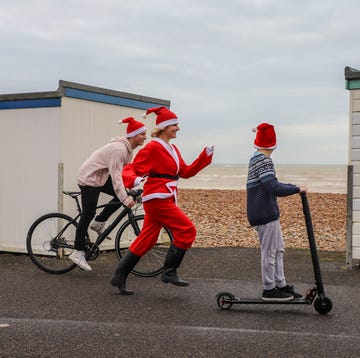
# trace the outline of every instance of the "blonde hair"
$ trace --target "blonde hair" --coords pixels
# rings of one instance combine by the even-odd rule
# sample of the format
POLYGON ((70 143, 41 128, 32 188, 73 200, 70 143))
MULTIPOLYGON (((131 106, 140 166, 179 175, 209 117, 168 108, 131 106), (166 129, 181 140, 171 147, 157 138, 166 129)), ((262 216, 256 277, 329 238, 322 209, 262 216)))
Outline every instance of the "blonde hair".
POLYGON ((159 137, 163 131, 164 130, 157 127, 155 127, 151 133, 151 137, 159 137))

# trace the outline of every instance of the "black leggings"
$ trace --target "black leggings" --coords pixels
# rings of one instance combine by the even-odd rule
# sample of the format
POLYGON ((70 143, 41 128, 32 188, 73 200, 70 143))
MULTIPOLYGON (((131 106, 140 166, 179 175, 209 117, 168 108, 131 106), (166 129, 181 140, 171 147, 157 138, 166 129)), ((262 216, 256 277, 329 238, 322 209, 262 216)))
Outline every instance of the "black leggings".
POLYGON ((75 241, 74 245, 76 250, 83 251, 85 247, 85 239, 89 225, 91 221, 94 217, 96 213, 96 207, 98 202, 99 196, 101 192, 102 192, 114 197, 109 203, 117 203, 117 205, 113 204, 105 207, 100 214, 96 216, 96 221, 105 221, 122 205, 117 197, 113 188, 111 177, 109 176, 107 182, 101 187, 84 186, 80 186, 81 193, 82 211, 76 233, 75 241))

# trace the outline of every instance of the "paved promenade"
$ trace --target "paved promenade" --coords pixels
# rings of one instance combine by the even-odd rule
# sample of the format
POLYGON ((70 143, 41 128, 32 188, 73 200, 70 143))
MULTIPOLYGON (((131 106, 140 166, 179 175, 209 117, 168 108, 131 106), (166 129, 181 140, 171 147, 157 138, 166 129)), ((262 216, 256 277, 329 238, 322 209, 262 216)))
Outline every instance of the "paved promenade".
MULTIPOLYGON (((235 305, 228 311, 222 311, 217 307, 215 296, 220 291, 230 291, 236 296, 250 297, 261 295, 260 261, 258 249, 228 248, 194 249, 189 250, 179 274, 191 283, 190 287, 182 288, 162 283, 158 277, 151 278, 129 277, 128 286, 135 291, 135 296, 122 296, 108 283, 116 264, 115 253, 105 253, 92 263, 93 271, 89 273, 77 269, 65 275, 51 275, 43 272, 33 265, 27 255, 0 254, 0 357, 157 357, 360 357, 360 332, 359 328, 360 312, 360 268, 345 269, 345 253, 319 253, 326 295, 333 301, 333 309, 328 315, 319 315, 311 305, 235 305)), ((285 254, 285 265, 288 281, 296 286, 297 290, 304 293, 315 284, 309 250, 287 250, 285 254)))

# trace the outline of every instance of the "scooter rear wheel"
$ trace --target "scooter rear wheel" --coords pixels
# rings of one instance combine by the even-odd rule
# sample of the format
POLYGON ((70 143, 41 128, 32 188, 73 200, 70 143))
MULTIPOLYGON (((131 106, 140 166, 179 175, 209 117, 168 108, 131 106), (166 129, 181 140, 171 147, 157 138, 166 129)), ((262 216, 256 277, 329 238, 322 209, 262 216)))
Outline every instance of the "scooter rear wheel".
POLYGON ((317 312, 321 314, 326 314, 330 312, 332 308, 332 302, 328 297, 324 296, 325 297, 319 297, 315 299, 314 303, 314 307, 317 312))
POLYGON ((235 299, 235 297, 232 293, 228 292, 221 292, 217 294, 217 306, 223 310, 228 310, 232 307, 233 303, 231 301, 235 299))

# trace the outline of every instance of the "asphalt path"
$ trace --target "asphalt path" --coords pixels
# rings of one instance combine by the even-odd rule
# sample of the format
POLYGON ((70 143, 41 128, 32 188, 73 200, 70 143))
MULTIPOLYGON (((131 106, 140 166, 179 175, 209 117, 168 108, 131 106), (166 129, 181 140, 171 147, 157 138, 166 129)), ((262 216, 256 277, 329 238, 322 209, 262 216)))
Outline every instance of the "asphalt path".
MULTIPOLYGON (((319 256, 326 295, 333 302, 333 309, 326 315, 318 314, 312 305, 233 305, 230 310, 220 310, 216 302, 216 294, 221 291, 230 291, 237 297, 259 297, 261 293, 260 260, 258 249, 230 248, 192 248, 187 254, 179 273, 192 284, 184 288, 162 283, 159 277, 147 278, 129 276, 128 287, 136 291, 133 296, 122 296, 108 283, 116 265, 115 253, 102 253, 96 261, 91 262, 92 272, 84 272, 78 269, 64 275, 53 275, 43 272, 33 265, 27 255, 0 253, 0 357, 216 357, 360 357, 360 334, 359 329, 360 307, 360 268, 345 269, 345 254, 320 252, 319 256)), ((285 266, 287 278, 303 294, 314 285, 314 278, 309 250, 287 250, 285 254, 285 266)))

